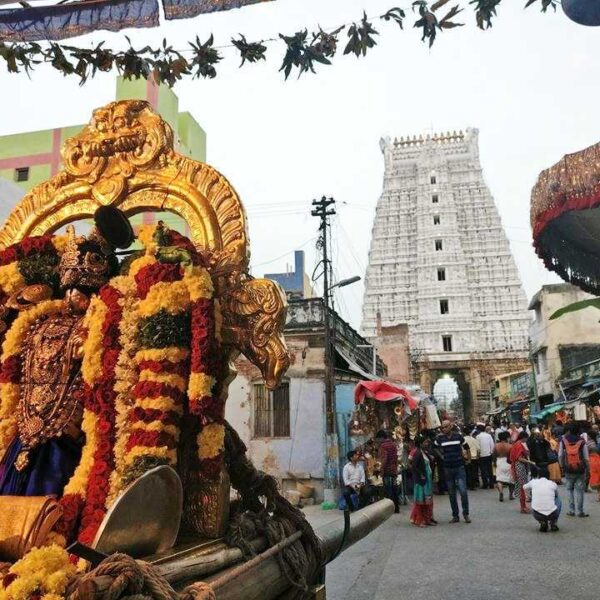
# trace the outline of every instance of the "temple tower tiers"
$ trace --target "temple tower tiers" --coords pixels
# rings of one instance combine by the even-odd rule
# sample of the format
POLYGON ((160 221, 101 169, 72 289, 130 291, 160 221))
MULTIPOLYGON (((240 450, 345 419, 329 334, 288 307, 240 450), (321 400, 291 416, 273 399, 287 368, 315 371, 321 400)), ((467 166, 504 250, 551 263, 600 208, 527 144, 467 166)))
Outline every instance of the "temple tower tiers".
POLYGON ((379 329, 404 323, 408 324, 411 355, 439 364, 472 359, 524 358, 528 343, 528 317, 526 296, 493 198, 484 180, 479 158, 477 128, 466 131, 381 141, 385 162, 383 191, 376 210, 367 272, 362 327, 365 336, 375 338, 380 313, 379 329))

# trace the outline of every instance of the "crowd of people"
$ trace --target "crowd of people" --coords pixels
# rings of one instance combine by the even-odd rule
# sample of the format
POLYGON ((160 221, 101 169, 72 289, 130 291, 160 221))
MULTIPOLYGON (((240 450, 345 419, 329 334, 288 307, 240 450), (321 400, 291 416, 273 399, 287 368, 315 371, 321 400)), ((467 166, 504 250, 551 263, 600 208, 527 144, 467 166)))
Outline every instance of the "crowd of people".
POLYGON ((562 507, 558 486, 564 485, 568 499, 568 516, 589 517, 584 508, 586 491, 596 490, 596 498, 600 503, 600 431, 597 425, 588 425, 573 421, 563 424, 559 419, 554 426, 503 423, 495 427, 481 423, 461 426, 446 419, 439 430, 422 432, 413 440, 398 444, 388 431, 381 430, 367 444, 348 453, 348 462, 343 471, 344 503, 351 511, 382 497, 392 499, 396 514, 411 494, 413 500, 410 523, 422 528, 439 524, 434 517, 434 495, 448 495, 452 513, 451 523, 459 523, 461 514, 465 523, 471 523, 468 492, 478 489, 497 490, 499 502, 518 499, 520 513, 533 515, 540 525, 540 531, 558 531, 558 520, 562 507))

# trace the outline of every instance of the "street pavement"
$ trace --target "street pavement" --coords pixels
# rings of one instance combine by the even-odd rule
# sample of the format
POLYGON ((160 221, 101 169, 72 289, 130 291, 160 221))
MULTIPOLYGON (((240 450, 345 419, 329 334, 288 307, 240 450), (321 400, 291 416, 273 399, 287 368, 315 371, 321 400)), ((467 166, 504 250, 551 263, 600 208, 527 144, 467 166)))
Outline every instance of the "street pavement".
MULTIPOLYGON (((596 503, 596 494, 585 494, 585 510, 591 514, 587 519, 567 517, 566 489, 561 485, 560 492, 563 503, 563 513, 559 521, 560 531, 556 533, 540 533, 533 516, 519 514, 518 501, 499 503, 496 491, 481 490, 469 493, 473 523, 448 524, 451 517, 448 496, 434 496, 434 515, 440 525, 420 530, 409 523, 410 505, 401 508, 401 515, 394 515, 375 531, 345 552, 326 569, 327 600, 452 600, 505 600, 509 598, 523 599, 562 600, 573 598, 580 600, 595 600, 600 597, 600 503, 596 503)), ((315 527, 342 516, 341 511, 322 511, 319 506, 306 509, 309 520, 315 527)))

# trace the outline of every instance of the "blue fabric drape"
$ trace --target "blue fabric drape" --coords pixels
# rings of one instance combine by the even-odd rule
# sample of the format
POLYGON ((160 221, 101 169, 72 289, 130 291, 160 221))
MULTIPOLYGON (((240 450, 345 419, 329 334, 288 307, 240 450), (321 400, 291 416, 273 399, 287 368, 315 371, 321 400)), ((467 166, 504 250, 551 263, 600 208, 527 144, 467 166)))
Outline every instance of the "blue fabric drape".
POLYGON ((65 486, 73 474, 80 460, 83 445, 63 436, 63 437, 46 441, 30 451, 29 464, 24 470, 19 472, 15 469, 14 464, 22 448, 20 440, 16 438, 9 447, 0 465, 0 495, 38 496, 51 495, 61 496, 65 486))
POLYGON ((163 3, 166 19, 177 19, 194 17, 200 14, 233 9, 273 0, 163 0, 163 3))
POLYGON ((47 40, 58 40, 81 35, 98 30, 118 31, 130 27, 140 28, 155 27, 159 25, 159 11, 158 0, 96 0, 70 4, 8 9, 0 10, 0 41, 17 42, 47 40))

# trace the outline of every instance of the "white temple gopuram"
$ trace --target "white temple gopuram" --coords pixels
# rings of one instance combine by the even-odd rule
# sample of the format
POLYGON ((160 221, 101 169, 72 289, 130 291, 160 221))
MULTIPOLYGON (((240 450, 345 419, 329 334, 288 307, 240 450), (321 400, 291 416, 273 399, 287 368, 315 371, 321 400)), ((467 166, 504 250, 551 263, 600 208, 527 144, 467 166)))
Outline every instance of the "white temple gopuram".
MULTIPOLYGON (((457 381, 473 416, 484 411, 491 376, 527 368, 528 329, 529 321, 526 296, 493 198, 484 180, 479 158, 477 128, 465 131, 380 141, 385 163, 383 191, 377 206, 373 229, 363 308, 362 333, 371 339, 402 324, 407 324, 412 374, 429 393, 439 376, 450 373, 457 381)), ((377 339, 378 346, 386 340, 377 339)))

